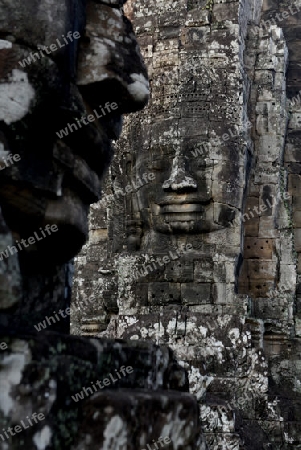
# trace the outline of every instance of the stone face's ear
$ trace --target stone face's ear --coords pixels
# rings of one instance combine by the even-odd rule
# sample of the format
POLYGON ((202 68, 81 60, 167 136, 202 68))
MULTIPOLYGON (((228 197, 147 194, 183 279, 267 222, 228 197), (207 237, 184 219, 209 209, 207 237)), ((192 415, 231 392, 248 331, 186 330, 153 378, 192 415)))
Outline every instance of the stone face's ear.
POLYGON ((126 225, 127 227, 127 245, 128 251, 135 251, 139 250, 141 245, 142 229, 142 222, 137 220, 128 220, 126 225))

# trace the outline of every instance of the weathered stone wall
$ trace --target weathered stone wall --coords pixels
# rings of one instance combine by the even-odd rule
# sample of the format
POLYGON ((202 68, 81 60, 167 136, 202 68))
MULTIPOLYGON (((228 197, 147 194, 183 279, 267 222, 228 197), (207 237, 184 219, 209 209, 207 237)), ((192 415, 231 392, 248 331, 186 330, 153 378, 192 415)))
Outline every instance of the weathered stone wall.
POLYGON ((93 207, 90 216, 90 239, 77 259, 72 324, 75 333, 135 339, 149 339, 170 345, 189 372, 190 388, 200 400, 202 428, 209 449, 296 449, 300 444, 300 422, 299 297, 298 276, 300 272, 299 253, 299 159, 300 69, 299 38, 301 2, 269 1, 194 1, 186 0, 154 2, 130 1, 125 8, 134 25, 150 75, 151 97, 148 107, 141 113, 130 116, 125 122, 124 133, 116 148, 116 156, 107 178, 102 201, 93 207))

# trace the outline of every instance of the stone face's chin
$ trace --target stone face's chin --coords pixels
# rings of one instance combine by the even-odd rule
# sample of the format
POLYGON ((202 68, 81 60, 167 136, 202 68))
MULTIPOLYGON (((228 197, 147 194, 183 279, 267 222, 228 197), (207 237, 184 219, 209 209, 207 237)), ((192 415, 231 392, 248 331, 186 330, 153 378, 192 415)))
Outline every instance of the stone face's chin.
POLYGON ((44 224, 55 225, 59 228, 57 234, 53 237, 53 242, 59 253, 61 263, 63 254, 63 259, 67 260, 75 256, 87 240, 88 236, 88 221, 89 205, 84 204, 81 199, 72 192, 64 193, 64 196, 58 200, 49 201, 45 215, 44 224))

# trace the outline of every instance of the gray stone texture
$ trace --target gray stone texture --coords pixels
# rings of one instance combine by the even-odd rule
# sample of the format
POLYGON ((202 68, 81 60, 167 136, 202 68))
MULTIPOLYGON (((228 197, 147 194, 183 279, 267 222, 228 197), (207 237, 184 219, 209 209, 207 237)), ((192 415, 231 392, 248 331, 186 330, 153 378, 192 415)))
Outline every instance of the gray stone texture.
POLYGON ((124 123, 124 131, 116 147, 115 158, 105 181, 103 199, 91 208, 89 240, 77 259, 71 322, 73 333, 137 340, 146 339, 170 346, 189 373, 190 391, 198 396, 201 412, 201 425, 209 449, 253 450, 262 449, 298 449, 300 445, 300 367, 299 349, 301 332, 299 275, 301 270, 300 183, 300 37, 301 3, 269 0, 209 1, 196 0, 156 1, 130 0, 125 6, 125 12, 133 23, 149 73, 151 92, 149 105, 140 113, 129 116, 124 123), (154 173, 155 179, 145 183, 143 174, 154 173), (170 252, 179 255, 173 261, 170 252), (171 260, 163 264, 163 256, 171 260))

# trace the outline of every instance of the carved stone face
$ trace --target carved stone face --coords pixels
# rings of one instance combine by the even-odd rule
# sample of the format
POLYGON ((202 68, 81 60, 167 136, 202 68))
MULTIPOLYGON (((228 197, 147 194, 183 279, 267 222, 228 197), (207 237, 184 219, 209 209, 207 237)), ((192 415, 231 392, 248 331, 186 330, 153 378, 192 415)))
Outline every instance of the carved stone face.
POLYGON ((0 94, 6 101, 0 103, 0 157, 3 165, 8 154, 20 155, 19 161, 6 167, 0 172, 0 202, 6 222, 17 238, 25 238, 47 225, 56 224, 59 230, 54 235, 30 248, 31 255, 45 254, 48 249, 58 262, 66 261, 77 253, 87 238, 89 205, 100 198, 100 181, 112 157, 112 139, 117 139, 121 131, 121 117, 123 113, 140 109, 145 105, 148 97, 148 84, 146 72, 130 22, 122 15, 122 1, 95 2, 78 0, 51 3, 45 0, 38 0, 29 5, 17 0, 12 7, 0 1, 0 94), (16 22, 15 13, 16 9, 19 15, 16 22))
MULTIPOLYGON (((228 226, 235 217, 236 210, 240 205, 243 189, 243 182, 239 175, 239 158, 231 163, 229 147, 222 144, 218 147, 208 146, 210 140, 199 137, 188 137, 173 145, 164 143, 151 147, 148 152, 138 152, 135 166, 137 179, 142 178, 143 173, 152 172, 156 175, 154 182, 142 186, 137 193, 137 201, 142 221, 157 232, 164 233, 208 233, 228 226)), ((237 154, 235 146, 232 142, 232 149, 233 155, 237 154)), ((172 135, 172 129, 169 133, 165 133, 172 135)))

